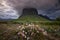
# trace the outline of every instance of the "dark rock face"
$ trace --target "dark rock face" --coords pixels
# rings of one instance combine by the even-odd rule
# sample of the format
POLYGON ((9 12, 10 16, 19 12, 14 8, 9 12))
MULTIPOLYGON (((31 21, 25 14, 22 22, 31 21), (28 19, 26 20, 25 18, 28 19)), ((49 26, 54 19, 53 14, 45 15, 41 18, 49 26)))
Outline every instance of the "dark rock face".
POLYGON ((38 15, 37 9, 33 8, 24 8, 23 11, 23 15, 38 15))

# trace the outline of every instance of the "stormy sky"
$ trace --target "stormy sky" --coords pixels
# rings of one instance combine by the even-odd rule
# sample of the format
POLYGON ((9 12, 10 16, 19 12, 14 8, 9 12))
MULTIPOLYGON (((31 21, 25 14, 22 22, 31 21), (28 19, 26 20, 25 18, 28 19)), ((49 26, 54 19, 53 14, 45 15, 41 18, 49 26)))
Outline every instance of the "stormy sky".
MULTIPOLYGON (((17 14, 18 17, 19 16, 18 13, 19 11, 20 16, 22 14, 22 10, 25 8, 36 8, 38 12, 39 16, 41 14, 45 16, 47 15, 49 17, 57 18, 55 17, 57 16, 60 15, 60 12, 59 7, 60 9, 59 1, 57 0, 0 0, 0 17, 1 19, 1 14, 3 14, 3 17, 2 18, 6 16, 4 15, 10 15, 10 14, 11 13, 6 13, 6 12, 10 12, 13 11, 13 14, 12 12, 11 15, 15 15, 17 14), (1 11, 2 9, 3 11, 1 11), (5 12, 3 13, 1 12, 5 12), (16 12, 15 13, 15 11, 16 11, 16 12), (45 12, 45 13, 44 14, 44 12, 45 12), (58 14, 58 15, 57 15, 57 14, 58 14)), ((10 16, 7 17, 10 18, 10 16)), ((14 16, 15 18, 16 16, 14 16)), ((12 17, 13 17, 13 16, 12 16, 12 17)))
POLYGON ((48 8, 53 6, 53 7, 59 2, 56 0, 6 0, 8 5, 15 7, 25 8, 29 7, 36 8, 40 9, 41 7, 44 8, 48 8))

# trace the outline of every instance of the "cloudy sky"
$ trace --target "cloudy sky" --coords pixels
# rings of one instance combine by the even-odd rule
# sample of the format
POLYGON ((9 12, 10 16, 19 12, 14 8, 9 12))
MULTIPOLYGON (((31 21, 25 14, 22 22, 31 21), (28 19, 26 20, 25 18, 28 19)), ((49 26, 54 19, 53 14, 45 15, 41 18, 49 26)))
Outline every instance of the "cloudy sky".
MULTIPOLYGON (((3 10, 7 12, 7 10, 4 9, 8 9, 10 11, 12 10, 13 11, 13 8, 17 10, 19 9, 20 12, 20 15, 22 11, 24 8, 36 8, 38 12, 39 15, 42 14, 42 15, 44 14, 50 17, 53 17, 53 18, 57 16, 60 15, 60 10, 56 10, 57 7, 59 9, 58 7, 55 6, 58 5, 58 0, 0 0, 0 11, 3 10), (46 10, 41 10, 41 9, 46 9, 46 10), (44 13, 44 11, 47 13, 44 13), (40 10, 39 12, 38 10, 40 10), (18 9, 15 8, 18 8, 18 9), (12 9, 10 10, 10 9, 12 9), (43 11, 41 12, 41 11, 43 11), (59 14, 57 15, 57 14, 59 14), (54 10, 55 10, 55 11, 54 10), (54 12, 53 12, 54 11, 54 12)), ((2 13, 4 16, 6 13, 2 13)), ((15 15, 16 13, 15 14, 13 12, 12 15, 14 14, 15 15)), ((0 12, 0 15, 1 15, 1 12, 0 12)), ((10 13, 8 13, 10 15, 10 13)), ((2 11, 2 12, 4 12, 2 11)), ((60 6, 59 7, 60 7, 60 6)), ((17 13, 18 14, 18 13, 17 13)), ((10 16, 9 17, 10 17, 10 16)))

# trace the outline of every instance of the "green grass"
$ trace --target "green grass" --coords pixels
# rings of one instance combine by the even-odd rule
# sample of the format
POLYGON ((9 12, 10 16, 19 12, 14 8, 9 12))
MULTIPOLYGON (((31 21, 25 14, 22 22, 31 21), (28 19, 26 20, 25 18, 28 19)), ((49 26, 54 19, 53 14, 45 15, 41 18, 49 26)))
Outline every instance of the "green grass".
POLYGON ((46 25, 60 25, 60 21, 51 21, 43 17, 36 15, 23 15, 17 19, 13 20, 5 21, 2 22, 1 20, 0 23, 32 23, 30 22, 35 23, 39 24, 39 22, 42 26, 43 24, 46 25))
MULTIPOLYGON (((24 26, 25 27, 25 26, 29 26, 25 24, 31 24, 31 23, 35 25, 39 25, 39 27, 40 27, 46 30, 49 34, 52 33, 52 36, 53 34, 56 34, 56 35, 60 36, 60 32, 59 31, 60 31, 60 22, 54 22, 54 21, 51 21, 47 19, 37 15, 22 15, 21 17, 15 20, 10 20, 10 21, 2 21, 6 23, 7 22, 7 24, 0 24, 0 40, 5 40, 3 38, 5 38, 6 40, 11 38, 14 39, 14 38, 11 37, 15 37, 16 36, 16 39, 18 39, 17 37, 20 37, 20 35, 19 36, 17 36, 17 32, 19 32, 20 29, 17 29, 19 26, 22 26, 23 27, 24 26), (19 23, 19 24, 13 24, 13 23, 19 23), (2 36, 1 33, 5 33, 2 36), (5 31, 7 31, 6 33, 5 31), (22 23, 22 25, 21 24, 22 23), (53 32, 55 32, 53 33, 53 32)), ((35 36, 34 35, 32 37, 33 40, 35 40, 35 38, 36 38, 36 40, 38 39, 39 40, 39 38, 41 38, 41 40, 44 38, 40 36, 44 36, 39 33, 39 34, 35 33, 35 36), (35 37, 36 36, 36 37, 35 37)), ((29 30, 27 30, 28 28, 24 30, 30 31, 29 30)), ((1 20, 0 22, 2 22, 1 20)), ((34 31, 33 31, 34 32, 34 31)), ((55 35, 54 35, 55 36, 55 35)), ((22 37, 22 36, 21 36, 22 37)), ((20 38, 19 39, 20 39, 20 38)))
MULTIPOLYGON (((20 35, 19 36, 17 35, 19 32, 23 32, 23 30, 28 33, 26 36, 28 35, 28 36, 31 36, 32 40, 37 40, 38 39, 38 40, 45 40, 45 39, 48 39, 49 40, 51 36, 53 38, 54 37, 54 40, 56 38, 56 39, 60 38, 60 26, 59 25, 45 25, 45 24, 41 24, 41 23, 30 23, 30 25, 33 25, 34 24, 35 26, 29 26, 29 24, 27 25, 26 24, 22 24, 22 25, 21 24, 0 24, 0 40, 13 40, 13 39, 17 39, 18 40, 19 39, 19 40, 23 40, 23 38, 21 38, 22 36, 20 35), (49 39, 48 38, 45 38, 45 36, 42 34, 42 32, 37 33, 38 30, 41 28, 48 32, 49 39), (34 33, 34 35, 31 36, 31 34, 30 33, 34 33), (31 29, 31 27, 34 28, 34 30, 33 29, 31 29), (23 28, 23 30, 19 30, 23 28), (31 32, 28 31, 32 30, 31 32), (21 26, 21 28, 18 27, 21 26), (55 35, 58 35, 55 37, 55 35), (16 37, 16 38, 13 38, 13 37, 16 37), (36 25, 38 25, 38 27, 36 25), (23 28, 24 26, 25 28, 23 28), (28 27, 27 26, 28 26, 28 27), (34 27, 35 27, 35 28, 34 27), (17 28, 18 28, 18 29, 17 28), (57 38, 58 37, 58 38, 57 38)), ((41 31, 41 30, 40 30, 41 31)), ((24 39, 25 40, 25 39, 24 39)), ((52 39, 51 40, 52 40, 52 39)))
POLYGON ((18 19, 9 21, 12 22, 17 22, 17 23, 21 22, 25 23, 23 22, 36 22, 45 21, 49 21, 49 20, 40 16, 36 15, 23 15, 25 16, 22 16, 18 19))

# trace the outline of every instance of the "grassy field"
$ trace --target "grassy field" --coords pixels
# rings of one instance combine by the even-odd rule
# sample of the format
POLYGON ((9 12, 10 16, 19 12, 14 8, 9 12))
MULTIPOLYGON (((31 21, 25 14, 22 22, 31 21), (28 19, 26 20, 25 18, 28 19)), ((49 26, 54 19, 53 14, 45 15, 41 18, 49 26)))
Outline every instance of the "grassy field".
POLYGON ((0 24, 0 40, 29 40, 27 39, 32 40, 38 40, 36 39, 41 40, 60 40, 60 25, 50 25, 46 24, 48 25, 39 23, 33 22, 34 23, 30 22, 32 23, 28 23, 14 24, 9 23, 7 24, 0 24))
POLYGON ((0 40, 60 40, 60 22, 58 21, 51 21, 43 17, 36 15, 22 15, 19 19, 6 21, 0 21, 0 40))
POLYGON ((13 20, 11 21, 13 22, 34 22, 45 21, 49 21, 49 20, 40 16, 36 15, 25 15, 21 16, 19 19, 13 20))

